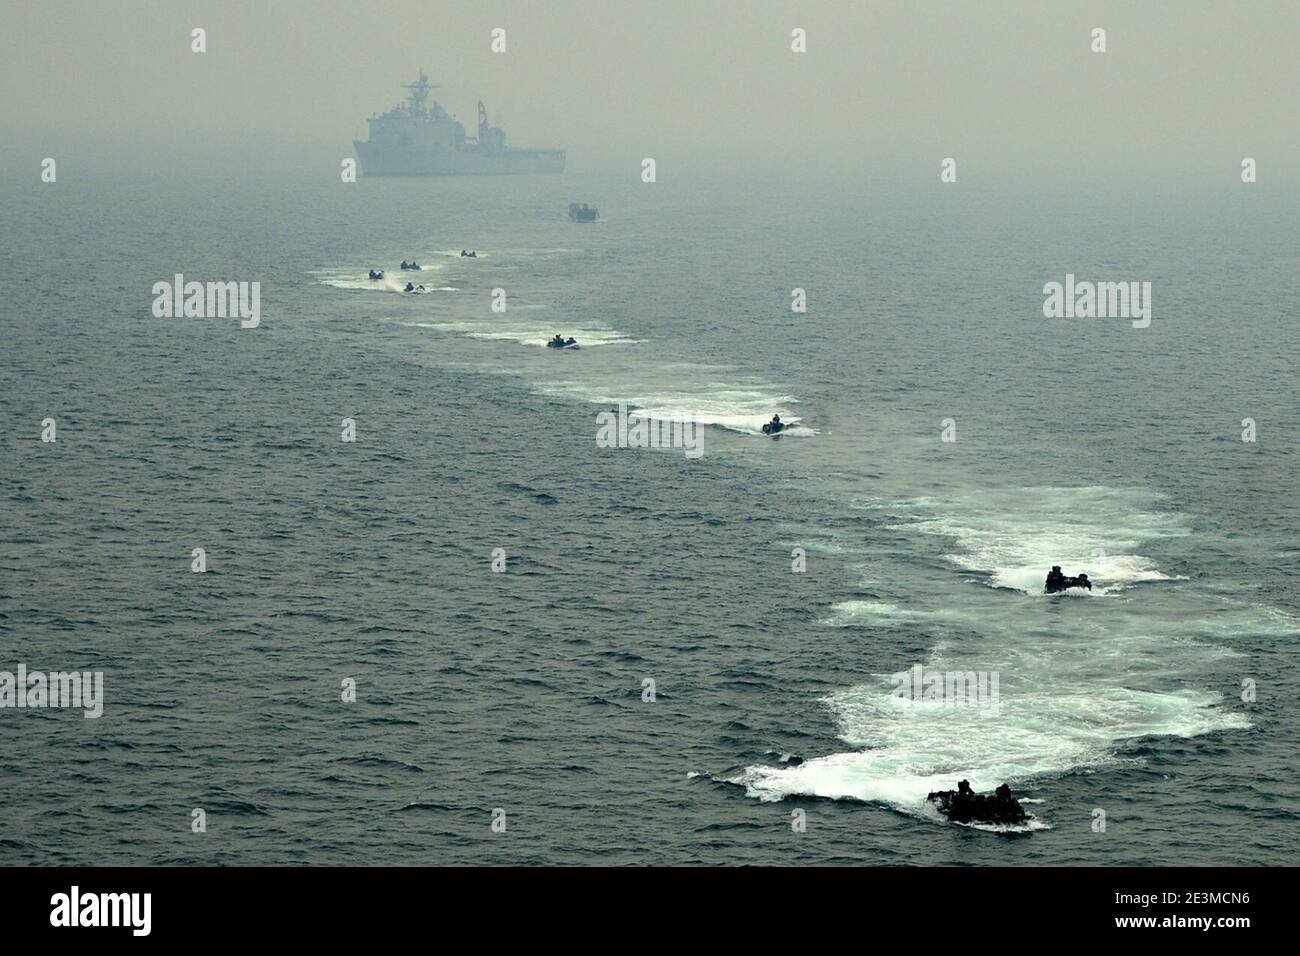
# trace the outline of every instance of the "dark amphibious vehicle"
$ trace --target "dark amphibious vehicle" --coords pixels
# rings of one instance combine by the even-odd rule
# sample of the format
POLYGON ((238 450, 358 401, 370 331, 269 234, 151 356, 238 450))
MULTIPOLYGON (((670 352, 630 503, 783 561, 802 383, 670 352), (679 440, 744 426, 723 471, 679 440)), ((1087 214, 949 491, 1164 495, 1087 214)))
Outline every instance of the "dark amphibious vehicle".
POLYGON ((773 419, 761 427, 764 434, 775 436, 780 434, 787 426, 781 420, 779 414, 774 414, 773 419))
POLYGON ((1064 575, 1060 566, 1053 566, 1046 577, 1045 588, 1046 593, 1055 593, 1065 591, 1073 587, 1085 588, 1091 592, 1093 586, 1085 572, 1073 577, 1064 575))
POLYGON ((1005 783, 998 787, 992 795, 974 793, 967 780, 960 780, 957 790, 931 792, 926 799, 934 804, 939 813, 954 823, 980 823, 1000 825, 1025 823, 1031 818, 1012 796, 1009 786, 1005 783))
POLYGON ((571 337, 567 339, 563 338, 560 334, 556 334, 553 338, 546 343, 547 348, 564 349, 576 349, 580 347, 575 338, 571 337))

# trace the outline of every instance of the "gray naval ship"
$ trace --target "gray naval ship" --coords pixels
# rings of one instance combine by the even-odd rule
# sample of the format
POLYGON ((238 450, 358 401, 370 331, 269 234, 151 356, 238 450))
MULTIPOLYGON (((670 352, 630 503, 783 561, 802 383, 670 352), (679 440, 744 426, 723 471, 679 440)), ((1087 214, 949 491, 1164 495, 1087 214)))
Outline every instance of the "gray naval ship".
POLYGON ((403 85, 410 92, 405 100, 387 112, 368 119, 369 137, 367 141, 353 140, 362 173, 371 176, 481 175, 504 174, 562 173, 567 155, 564 150, 528 150, 507 147, 505 131, 488 125, 486 110, 481 100, 478 104, 478 134, 476 138, 466 138, 464 126, 434 101, 427 106, 430 89, 435 88, 422 69, 415 83, 403 85))

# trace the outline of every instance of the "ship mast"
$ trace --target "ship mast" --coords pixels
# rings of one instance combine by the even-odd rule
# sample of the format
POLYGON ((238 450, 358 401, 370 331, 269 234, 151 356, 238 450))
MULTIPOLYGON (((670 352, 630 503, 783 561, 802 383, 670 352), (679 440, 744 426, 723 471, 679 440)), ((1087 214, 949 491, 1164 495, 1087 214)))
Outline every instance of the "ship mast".
POLYGON ((430 84, 427 76, 421 67, 416 83, 404 84, 403 88, 411 91, 407 98, 411 105, 412 112, 422 113, 425 109, 425 105, 430 90, 437 88, 437 84, 430 84))

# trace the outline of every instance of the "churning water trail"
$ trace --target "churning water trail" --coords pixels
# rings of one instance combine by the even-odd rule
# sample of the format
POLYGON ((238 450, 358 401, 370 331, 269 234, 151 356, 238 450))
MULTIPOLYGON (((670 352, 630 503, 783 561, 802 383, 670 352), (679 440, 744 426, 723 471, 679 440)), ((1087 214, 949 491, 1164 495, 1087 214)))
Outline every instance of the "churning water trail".
POLYGON ((1141 582, 1169 580, 1172 576, 1159 570, 1152 559, 1138 552, 1146 542, 1190 533, 1178 517, 1164 512, 1146 510, 1153 502, 1150 493, 1100 487, 1045 487, 992 490, 961 499, 952 508, 924 499, 912 502, 915 518, 911 526, 915 530, 952 539, 957 549, 946 558, 960 568, 985 575, 990 586, 1010 588, 1033 594, 1043 593, 1044 571, 1054 565, 1088 571, 1095 584, 1092 591, 1072 591, 1064 594, 1100 596, 1141 582))
MULTIPOLYGON (((1134 760, 1124 748, 1144 737, 1190 737, 1248 727, 1247 717, 1226 707, 1220 694, 1197 682, 1208 663, 1234 653, 1220 638, 1254 626, 1298 633, 1260 609, 1192 591, 1179 569, 1163 558, 1168 543, 1196 535, 1184 517, 1163 506, 1158 494, 1142 488, 1031 485, 916 498, 866 498, 846 493, 838 507, 869 516, 875 530, 906 541, 878 554, 865 542, 874 597, 836 602, 821 614, 821 625, 865 635, 863 660, 872 661, 871 639, 882 631, 914 633, 930 644, 922 664, 926 671, 997 672, 999 700, 995 709, 899 697, 890 672, 874 673, 821 699, 848 750, 783 765, 754 764, 726 779, 761 801, 810 796, 877 802, 914 816, 935 818, 924 797, 965 777, 980 791, 1009 781, 1017 790, 1079 770, 1101 770, 1134 760), (1090 573, 1094 591, 1045 595, 1042 580, 1052 564, 1090 573)), ((774 412, 781 415, 789 438, 815 437, 792 390, 691 351, 689 343, 668 342, 634 329, 635 313, 619 318, 593 313, 541 281, 503 314, 451 297, 449 313, 430 320, 390 320, 437 335, 437 351, 450 361, 479 359, 483 372, 515 374, 537 393, 606 410, 624 404, 631 416, 666 421, 695 420, 737 434, 756 437, 774 412), (584 352, 548 354, 544 344, 556 333, 576 337, 584 352)), ((462 260, 458 250, 433 250, 418 257, 445 273, 448 289, 460 288, 470 273, 491 288, 499 272, 523 264, 533 279, 581 249, 480 250, 476 260, 462 260)), ((401 288, 409 273, 397 273, 397 288, 358 279, 355 270, 317 273, 321 282, 339 289, 401 288)), ((1039 803, 1030 830, 1051 826, 1053 807, 1039 803)))
MULTIPOLYGON (((896 696, 890 674, 881 674, 823 699, 850 751, 823 756, 792 767, 750 766, 732 780, 761 801, 811 795, 877 802, 911 814, 931 816, 925 796, 965 778, 979 791, 1007 782, 1021 788, 1043 778, 1115 765, 1125 742, 1148 736, 1188 737, 1249 726, 1246 717, 1226 708, 1220 694, 1184 684, 1209 660, 1226 653, 1196 621, 1213 622, 1215 606, 1183 585, 1148 552, 1166 539, 1193 534, 1179 516, 1160 509, 1155 496, 1139 490, 1095 487, 1031 487, 983 491, 949 499, 873 500, 863 503, 885 529, 910 534, 916 553, 924 554, 935 537, 952 569, 935 582, 928 602, 915 596, 848 601, 836 605, 824 625, 853 629, 903 628, 941 637, 922 665, 926 672, 996 672, 1000 679, 996 708, 896 696), (1054 563, 1091 572, 1098 585, 1088 601, 1042 593, 1045 569, 1054 563), (1160 595, 1147 599, 1139 585, 1160 587, 1160 595), (973 589, 965 574, 995 590, 973 589)), ((1035 826, 1045 825, 1052 808, 1045 807, 1035 826)))
MULTIPOLYGON (((814 758, 795 766, 752 765, 732 780, 763 801, 805 795, 878 802, 918 816, 932 816, 924 797, 964 777, 982 791, 1009 780, 1019 787, 1035 779, 1114 764, 1119 743, 1144 736, 1189 736, 1247 725, 1244 717, 1218 708, 1215 693, 1183 687, 1149 690, 1150 681, 1179 669, 1142 667, 1155 651, 1204 657, 1207 644, 1170 645, 1167 632, 1127 607, 1115 614, 1103 604, 1138 584, 1171 582, 1178 578, 1143 550, 1152 543, 1192 533, 1178 516, 1156 508, 1153 494, 1095 485, 988 490, 952 498, 880 499, 845 503, 878 515, 884 528, 908 535, 922 551, 936 538, 943 543, 951 601, 928 607, 909 597, 837 603, 824 624, 846 628, 917 628, 946 635, 922 664, 928 671, 998 671, 1000 702, 995 710, 898 697, 887 673, 823 698, 851 751, 814 758), (1088 569, 1095 591, 1048 597, 1041 592, 1046 567, 1058 563, 1070 573, 1088 569), (1086 595, 1079 616, 1065 624, 1043 620, 1044 608, 1086 595), (994 591, 986 597, 975 598, 959 577, 969 574, 994 591)), ((693 419, 738 433, 756 436, 774 411, 787 420, 791 438, 816 435, 796 412, 797 398, 749 376, 721 376, 725 368, 636 352, 624 361, 517 369, 539 393, 606 408, 623 403, 634 416, 669 421, 693 419)), ((544 347, 558 321, 549 311, 541 314, 485 314, 402 324, 504 346, 544 347)), ((649 344, 624 332, 588 322, 564 326, 584 348, 649 344)), ((338 288, 365 288, 376 284, 334 274, 321 280, 338 288)), ((1030 828, 1047 826, 1041 812, 1030 828)))

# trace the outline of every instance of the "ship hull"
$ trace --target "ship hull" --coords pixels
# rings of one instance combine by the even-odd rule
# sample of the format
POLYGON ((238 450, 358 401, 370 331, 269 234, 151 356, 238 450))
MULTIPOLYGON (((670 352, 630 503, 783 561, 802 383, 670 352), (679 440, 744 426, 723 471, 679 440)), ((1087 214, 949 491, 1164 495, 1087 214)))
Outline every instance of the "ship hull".
POLYGON ((561 150, 505 150, 492 152, 481 150, 401 150, 375 146, 369 142, 354 141, 361 171, 365 176, 507 175, 554 174, 564 172, 566 153, 561 150))

